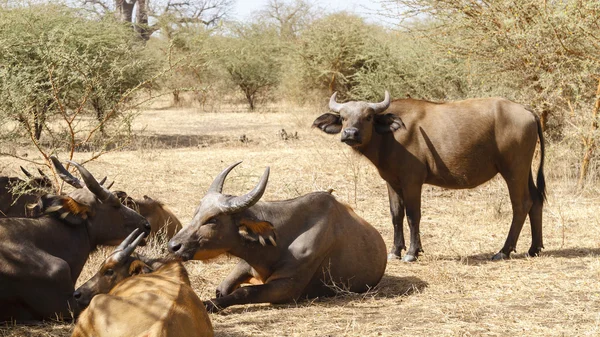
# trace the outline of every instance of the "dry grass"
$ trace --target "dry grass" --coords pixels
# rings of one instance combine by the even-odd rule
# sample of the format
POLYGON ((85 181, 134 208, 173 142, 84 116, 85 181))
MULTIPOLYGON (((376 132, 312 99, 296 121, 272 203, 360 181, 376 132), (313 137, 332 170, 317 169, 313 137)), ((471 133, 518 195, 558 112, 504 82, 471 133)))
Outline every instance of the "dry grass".
MULTIPOLYGON (((600 332, 600 202, 598 184, 590 186, 585 194, 574 194, 574 180, 563 180, 552 171, 566 171, 569 164, 556 157, 550 157, 547 166, 549 199, 544 211, 544 236, 546 249, 540 258, 524 257, 532 238, 526 223, 513 260, 492 263, 488 259, 501 248, 507 235, 511 218, 510 204, 504 182, 498 178, 476 189, 455 191, 426 186, 423 195, 422 240, 426 252, 417 263, 390 262, 380 285, 366 294, 342 294, 338 297, 283 305, 253 305, 233 307, 211 316, 217 336, 384 336, 397 334, 439 336, 504 336, 517 335, 540 336, 598 336, 600 332)), ((225 186, 227 193, 243 193, 252 188, 267 165, 271 167, 271 177, 264 199, 271 200, 290 198, 316 190, 334 189, 337 197, 353 206, 356 211, 380 231, 389 247, 393 235, 385 185, 371 164, 354 154, 334 137, 309 128, 318 111, 288 108, 281 113, 200 113, 196 109, 150 110, 143 113, 137 121, 136 128, 144 130, 137 141, 138 149, 109 154, 86 166, 97 175, 116 180, 115 188, 124 190, 135 197, 145 194, 165 202, 184 223, 189 220, 196 205, 215 175, 230 163, 243 160, 243 165, 233 171, 225 186), (282 128, 289 132, 298 132, 299 140, 282 141, 276 133, 282 128), (243 134, 250 140, 246 144, 238 140, 243 134)), ((203 300, 213 296, 215 288, 236 263, 235 258, 222 258, 210 263, 186 262, 195 289, 203 300)), ((0 329, 0 336, 69 336, 73 325, 64 322, 31 327, 8 327, 0 329)), ((100 250, 91 257, 79 281, 84 281, 93 274, 107 252, 100 250)), ((16 174, 19 162, 2 162, 3 175, 16 174)), ((164 250, 164 243, 141 250, 155 255, 164 250)), ((549 145, 549 155, 554 156, 562 151, 549 145)))

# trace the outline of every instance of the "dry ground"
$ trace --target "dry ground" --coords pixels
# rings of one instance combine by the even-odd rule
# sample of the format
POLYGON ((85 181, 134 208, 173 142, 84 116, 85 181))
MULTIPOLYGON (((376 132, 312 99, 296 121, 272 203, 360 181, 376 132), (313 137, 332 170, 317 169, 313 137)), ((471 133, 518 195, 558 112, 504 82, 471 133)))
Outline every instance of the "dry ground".
MULTIPOLYGON (((426 186, 423 196, 422 239, 425 252, 417 263, 389 262, 386 273, 379 286, 368 294, 342 294, 334 298, 280 305, 253 305, 233 307, 211 317, 217 336, 385 336, 398 334, 424 336, 600 336, 600 208, 599 185, 593 185, 583 194, 573 193, 573 181, 555 173, 569 171, 569 164, 561 160, 568 152, 550 144, 547 170, 549 197, 544 213, 544 237, 546 249, 541 257, 529 258, 524 255, 532 241, 527 222, 518 245, 518 252, 510 261, 492 262, 488 259, 501 248, 508 232, 511 215, 510 204, 504 182, 498 178, 476 189, 455 191, 426 186)), ((353 206, 357 212, 380 231, 389 247, 393 235, 385 185, 370 163, 354 154, 334 136, 329 136, 309 127, 320 111, 290 108, 278 113, 203 113, 195 109, 147 110, 137 119, 136 128, 143 130, 137 142, 139 149, 108 154, 86 167, 97 176, 107 175, 116 181, 115 186, 138 198, 145 194, 164 201, 184 223, 189 220, 195 207, 212 180, 225 166, 243 159, 243 164, 232 172, 224 190, 233 194, 244 193, 253 187, 266 166, 271 166, 271 177, 263 200, 290 198, 313 191, 334 188, 337 197, 353 206), (283 127, 288 133, 297 131, 299 139, 284 141, 277 134, 283 127), (247 144, 238 140, 243 134, 250 140, 247 144)), ((222 258, 210 263, 186 262, 194 287, 203 300, 213 296, 215 288, 236 263, 236 258, 222 258)), ((69 336, 73 326, 67 322, 29 327, 0 327, 0 336, 69 336)), ((100 250, 92 256, 80 278, 83 282, 95 271, 107 250, 100 250)), ((2 158, 3 175, 16 175, 20 163, 2 158)), ((156 254, 165 249, 164 242, 149 253, 156 254)))

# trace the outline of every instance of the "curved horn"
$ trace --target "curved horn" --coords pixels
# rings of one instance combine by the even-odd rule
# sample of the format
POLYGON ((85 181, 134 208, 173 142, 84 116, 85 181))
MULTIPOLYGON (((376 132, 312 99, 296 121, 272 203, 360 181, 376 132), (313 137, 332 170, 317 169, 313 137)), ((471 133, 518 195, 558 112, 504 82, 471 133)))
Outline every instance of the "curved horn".
POLYGON ((50 158, 52 162, 57 173, 61 179, 70 185, 76 188, 83 188, 83 185, 80 180, 74 177, 60 162, 55 156, 51 156, 50 158))
POLYGON ((386 89, 384 97, 385 96, 383 101, 378 103, 369 103, 369 106, 373 109, 375 113, 378 113, 382 112, 388 108, 391 102, 390 99, 390 95, 388 91, 386 89))
POLYGON ((120 203, 116 197, 107 190, 101 186, 98 182, 89 171, 82 166, 77 163, 72 161, 67 161, 74 165, 78 170, 84 182, 87 187, 100 201, 104 202, 108 200, 116 203, 120 203))
POLYGON ((29 178, 33 178, 32 174, 25 169, 24 167, 20 166, 21 171, 29 178))
POLYGON ((39 168, 37 169, 42 178, 50 179, 49 178, 40 168, 39 168))
POLYGON ((330 98, 329 105, 330 110, 334 111, 339 113, 344 104, 339 103, 336 101, 337 93, 338 92, 334 92, 330 98))
POLYGON ((114 259, 118 262, 124 262, 125 259, 130 256, 139 244, 142 241, 146 234, 143 232, 139 234, 139 229, 135 229, 113 252, 114 259))
POLYGON ((215 179, 209 188, 207 192, 208 193, 210 192, 221 193, 225 179, 231 170, 241 163, 241 161, 231 165, 221 172, 215 179))
POLYGON ((261 178, 259 182, 252 191, 242 196, 232 198, 228 200, 225 204, 221 205, 223 212, 230 214, 234 213, 239 212, 257 203, 264 193, 267 184, 270 171, 270 167, 267 167, 261 178))

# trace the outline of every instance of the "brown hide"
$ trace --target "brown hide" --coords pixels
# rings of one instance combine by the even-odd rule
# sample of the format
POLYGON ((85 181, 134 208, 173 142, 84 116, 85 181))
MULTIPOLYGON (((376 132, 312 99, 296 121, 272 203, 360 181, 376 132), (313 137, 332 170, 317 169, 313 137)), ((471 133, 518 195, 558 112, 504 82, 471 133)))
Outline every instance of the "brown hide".
POLYGON ((385 270, 387 260, 385 244, 379 232, 345 205, 337 201, 331 194, 324 192, 315 192, 290 200, 271 202, 258 202, 265 189, 268 176, 268 168, 257 186, 249 193, 240 197, 221 194, 223 182, 232 165, 219 175, 201 202, 191 222, 169 241, 169 250, 184 259, 208 260, 223 254, 229 254, 242 259, 235 268, 217 288, 217 297, 205 303, 209 311, 217 311, 232 305, 255 303, 284 303, 306 298, 332 295, 336 293, 336 287, 353 292, 363 292, 377 285, 385 270), (240 287, 241 283, 250 283, 255 285, 240 287))
POLYGON ((45 195, 40 198, 38 205, 42 215, 35 218, 0 218, 0 237, 3 241, 0 250, 0 322, 15 320, 19 323, 61 316, 66 319, 78 314, 79 309, 72 299, 75 283, 90 253, 99 245, 118 244, 136 228, 147 234, 150 229, 147 221, 134 211, 120 204, 117 199, 106 198, 109 192, 102 188, 86 169, 81 168, 80 172, 86 171, 86 187, 77 189, 66 195, 45 195))
POLYGON ((15 177, 0 177, 0 217, 28 217, 33 216, 32 210, 26 206, 36 204, 40 197, 45 194, 51 192, 52 188, 52 184, 46 176, 41 177, 31 177, 28 181, 15 177))
POLYGON ((364 102, 335 103, 334 96, 330 106, 336 113, 323 114, 312 124, 327 133, 341 133, 341 140, 366 157, 376 166, 382 178, 387 182, 394 230, 394 246, 390 254, 390 258, 399 257, 405 247, 402 226, 406 214, 412 239, 404 260, 413 261, 422 250, 420 241, 421 191, 424 183, 454 189, 473 188, 489 180, 499 172, 507 183, 513 210, 513 218, 509 234, 503 248, 493 259, 507 258, 514 249, 526 216, 530 217, 532 229, 532 244, 528 254, 536 256, 543 247, 542 236, 542 208, 545 195, 545 184, 543 172, 544 141, 539 118, 519 104, 500 98, 473 99, 446 103, 435 103, 411 99, 394 100, 386 110, 377 113, 364 102), (531 167, 536 144, 539 139, 541 147, 541 156, 536 187, 531 167))
POLYGON ((129 337, 133 336, 156 337, 208 337, 214 335, 212 326, 204 306, 191 287, 187 273, 181 262, 173 261, 167 263, 152 273, 137 275, 126 279, 119 283, 107 294, 101 294, 94 297, 87 309, 82 312, 75 327, 72 337, 129 337))
POLYGON ((164 234, 170 240, 182 227, 181 223, 172 211, 164 205, 161 201, 155 200, 145 195, 144 195, 143 199, 134 199, 130 197, 123 191, 114 192, 125 205, 135 210, 149 221, 151 228, 151 235, 155 235, 160 232, 164 234))

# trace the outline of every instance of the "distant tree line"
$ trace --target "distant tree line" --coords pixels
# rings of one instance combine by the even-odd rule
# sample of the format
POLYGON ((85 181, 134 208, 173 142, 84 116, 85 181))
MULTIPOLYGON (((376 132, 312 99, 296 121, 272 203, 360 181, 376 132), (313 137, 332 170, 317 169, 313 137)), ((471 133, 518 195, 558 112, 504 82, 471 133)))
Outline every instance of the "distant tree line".
MULTIPOLYGON (((88 146, 100 152, 116 147, 127 130, 142 90, 171 95, 175 106, 193 99, 206 108, 218 102, 243 103, 252 111, 265 102, 288 101, 297 104, 321 104, 336 90, 340 99, 380 100, 386 89, 396 98, 411 97, 438 101, 491 96, 503 96, 528 106, 541 116, 547 137, 554 141, 568 141, 577 151, 579 185, 583 186, 588 172, 598 166, 597 144, 600 137, 598 127, 600 103, 600 3, 596 1, 488 0, 385 0, 381 3, 391 10, 378 13, 398 23, 392 27, 369 23, 359 16, 347 12, 327 13, 307 0, 271 0, 247 22, 235 22, 229 16, 234 0, 171 1, 121 0, 84 0, 67 5, 19 5, 0 1, 0 118, 0 141, 26 137, 39 147, 66 146, 72 150, 88 146), (86 116, 94 117, 85 123, 74 122, 86 116)), ((0 146, 0 152, 10 152, 0 146)))

